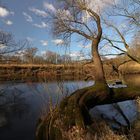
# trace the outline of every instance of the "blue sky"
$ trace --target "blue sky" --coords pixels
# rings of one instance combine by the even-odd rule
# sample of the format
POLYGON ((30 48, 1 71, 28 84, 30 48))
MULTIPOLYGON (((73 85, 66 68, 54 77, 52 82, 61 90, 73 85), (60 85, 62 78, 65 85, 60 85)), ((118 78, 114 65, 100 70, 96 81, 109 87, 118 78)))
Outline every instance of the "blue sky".
MULTIPOLYGON (((48 32, 49 28, 49 26, 46 22, 45 18, 47 17, 47 11, 46 13, 44 2, 55 4, 54 0, 0 0, 0 8, 4 8, 0 10, 0 29, 6 31, 6 32, 10 32, 15 36, 16 40, 20 40, 27 39, 31 41, 33 45, 33 46, 37 47, 39 51, 38 54, 40 55, 47 50, 50 50, 64 55, 65 51, 64 47, 56 45, 63 43, 59 38, 55 38, 53 37, 51 32, 48 32)), ((82 45, 82 43, 77 41, 78 40, 76 36, 74 36, 70 47, 70 51, 71 55, 75 57, 79 55, 79 51, 82 50, 87 53, 90 51, 90 43, 89 43, 82 45)), ((114 34, 111 30, 109 31, 109 29, 105 29, 105 32, 109 32, 112 37, 113 34, 114 36, 114 34)), ((49 4, 49 8, 51 8, 51 10, 56 10, 54 9, 49 4)), ((111 2, 111 0, 105 0, 103 1, 111 2)), ((121 20, 116 18, 118 23, 121 20)), ((100 3, 102 7, 100 8, 106 7, 100 3)), ((99 2, 101 1, 96 0, 99 2)), ((128 40, 130 41, 129 37, 128 40)))
POLYGON ((0 28, 1 28, 5 31, 7 31, 13 33, 17 40, 22 39, 27 39, 27 38, 32 41, 33 41, 33 45, 35 45, 35 47, 39 48, 40 51, 43 51, 50 48, 50 46, 52 50, 54 49, 55 51, 55 45, 53 48, 51 41, 48 40, 51 40, 51 36, 47 34, 47 29, 42 27, 42 28, 37 27, 32 24, 41 24, 41 19, 38 17, 37 17, 30 11, 29 10, 30 7, 35 7, 41 9, 42 9, 42 1, 40 0, 2 0, 1 3, 8 9, 13 12, 14 12, 14 15, 10 15, 4 18, 6 21, 6 19, 12 21, 12 25, 9 25, 5 24, 1 19, 0 28), (25 15, 23 15, 23 12, 32 17, 33 23, 27 21, 25 15), (41 40, 48 41, 48 45, 47 46, 43 46, 41 42, 40 42, 41 40))
MULTIPOLYGON (((48 26, 45 22, 45 19, 43 22, 43 18, 44 16, 45 18, 45 10, 43 6, 43 4, 44 0, 1 0, 1 6, 8 10, 9 14, 0 18, 0 29, 4 30, 4 31, 12 33, 15 37, 17 41, 18 40, 27 39, 31 41, 34 46, 38 48, 39 52, 37 53, 42 54, 43 51, 50 50, 56 52, 60 52, 58 53, 63 54, 66 52, 65 51, 64 47, 56 45, 57 42, 61 42, 58 38, 54 38, 50 32, 48 32, 48 26), (40 10, 38 13, 41 11, 43 16, 43 17, 39 16, 37 14, 33 14, 38 10, 40 10)), ((74 47, 78 45, 77 44, 76 42, 72 44, 70 48, 72 55, 78 55, 78 51, 81 50, 80 44, 79 47, 74 47)), ((51 0, 51 4, 52 2, 52 0, 51 0)))

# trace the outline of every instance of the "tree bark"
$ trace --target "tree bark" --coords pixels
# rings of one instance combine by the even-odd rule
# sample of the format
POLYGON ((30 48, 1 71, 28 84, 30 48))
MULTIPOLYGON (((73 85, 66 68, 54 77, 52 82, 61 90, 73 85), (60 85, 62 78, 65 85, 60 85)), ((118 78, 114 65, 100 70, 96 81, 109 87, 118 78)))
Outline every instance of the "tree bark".
POLYGON ((105 84, 106 84, 105 75, 104 77, 105 73, 104 75, 103 65, 98 51, 98 46, 100 39, 96 38, 98 39, 94 39, 92 42, 92 52, 93 60, 95 67, 95 82, 101 82, 105 84))

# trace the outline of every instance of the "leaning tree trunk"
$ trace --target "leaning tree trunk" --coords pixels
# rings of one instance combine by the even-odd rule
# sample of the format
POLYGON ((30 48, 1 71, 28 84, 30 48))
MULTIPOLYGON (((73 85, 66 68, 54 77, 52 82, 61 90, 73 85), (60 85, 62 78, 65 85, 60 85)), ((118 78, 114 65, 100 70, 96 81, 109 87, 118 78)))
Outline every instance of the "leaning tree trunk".
POLYGON ((84 130, 86 129, 86 125, 88 125, 92 124, 92 120, 89 114, 89 109, 100 103, 101 103, 105 100, 110 98, 109 95, 109 89, 106 82, 104 75, 103 67, 101 59, 98 50, 98 45, 100 41, 102 33, 101 26, 100 28, 100 33, 97 38, 93 38, 92 43, 92 54, 94 58, 94 63, 96 72, 95 73, 95 82, 96 80, 95 86, 88 87, 80 90, 78 90, 72 94, 68 97, 62 100, 59 107, 55 109, 54 113, 50 113, 43 121, 39 122, 36 133, 37 137, 38 140, 59 140, 68 139, 67 137, 66 139, 65 131, 69 131, 73 126, 77 126, 76 127, 84 130))
MULTIPOLYGON (((83 36, 92 41, 92 54, 95 67, 95 84, 92 86, 77 90, 69 96, 65 98, 61 101, 59 106, 55 107, 54 110, 50 111, 48 115, 41 119, 39 121, 37 125, 36 134, 36 139, 39 140, 73 140, 72 136, 77 136, 72 133, 79 132, 78 137, 81 131, 82 132, 83 132, 85 138, 87 133, 91 133, 90 128, 92 125, 92 119, 89 113, 89 110, 97 105, 109 104, 127 100, 134 99, 138 96, 140 96, 140 87, 139 89, 131 88, 127 88, 113 89, 109 88, 105 79, 102 62, 98 51, 98 45, 100 41, 102 34, 102 30, 100 21, 100 17, 94 12, 92 10, 85 7, 81 7, 84 8, 81 10, 85 10, 88 11, 93 19, 95 19, 97 26, 98 31, 97 36, 97 37, 90 36, 90 38, 86 35, 85 34, 73 29, 73 30, 68 29, 73 32, 79 33, 83 36)), ((76 140, 78 140, 78 138, 73 138, 76 140)), ((82 134, 81 137, 83 136, 82 134)))
POLYGON ((89 114, 89 110, 97 105, 109 104, 127 100, 135 99, 136 97, 140 96, 140 88, 127 88, 111 89, 106 86, 102 83, 98 83, 94 86, 92 86, 81 89, 76 91, 71 95, 70 96, 63 99, 58 107, 57 107, 44 118, 39 121, 37 127, 36 132, 36 136, 37 140, 71 140, 70 134, 73 133, 72 130, 75 131, 73 128, 77 128, 79 130, 86 132, 85 136, 89 130, 89 129, 92 124, 92 120, 89 114))
POLYGON ((77 132, 75 129, 82 131, 85 135, 83 136, 86 137, 86 134, 90 132, 89 129, 92 124, 92 120, 90 114, 89 115, 89 110, 97 105, 108 104, 126 100, 133 99, 140 95, 140 89, 130 88, 110 89, 107 84, 105 79, 104 74, 102 63, 98 52, 98 44, 99 40, 92 42, 93 53, 95 66, 96 70, 96 73, 95 78, 96 82, 95 85, 78 90, 73 93, 68 97, 65 98, 61 101, 59 106, 58 106, 45 117, 41 119, 38 123, 36 131, 36 136, 37 140, 71 140, 72 138, 72 133, 77 132))
POLYGON ((78 90, 73 93, 69 96, 65 98, 61 101, 59 106, 55 107, 53 111, 50 112, 47 116, 43 118, 38 122, 36 132, 36 136, 37 140, 72 140, 72 133, 79 131, 83 132, 82 136, 86 137, 87 133, 91 133, 91 132, 90 126, 92 126, 92 119, 89 113, 89 110, 97 105, 109 104, 127 100, 134 99, 138 96, 140 96, 140 89, 131 87, 132 88, 123 88, 115 89, 109 88, 106 82, 103 69, 102 64, 100 57, 98 53, 98 48, 96 48, 97 42, 95 43, 96 42, 92 43, 92 47, 95 48, 93 53, 94 57, 94 60, 96 71, 95 79, 96 81, 95 85, 81 89, 78 90))

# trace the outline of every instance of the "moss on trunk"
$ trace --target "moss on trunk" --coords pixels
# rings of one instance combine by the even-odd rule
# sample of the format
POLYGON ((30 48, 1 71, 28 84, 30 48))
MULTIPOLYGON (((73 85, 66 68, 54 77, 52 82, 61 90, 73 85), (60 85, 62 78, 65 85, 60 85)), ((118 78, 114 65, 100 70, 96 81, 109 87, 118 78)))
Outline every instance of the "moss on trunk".
POLYGON ((57 140, 61 139, 62 140, 66 140, 68 139, 66 135, 65 135, 70 129, 74 127, 74 126, 78 128, 86 131, 88 125, 88 129, 92 123, 92 120, 89 113, 89 110, 97 105, 106 104, 132 99, 133 99, 140 95, 140 89, 130 88, 110 89, 106 84, 100 83, 96 83, 96 85, 94 86, 87 87, 76 91, 70 95, 70 96, 63 99, 58 107, 55 108, 53 112, 50 113, 43 119, 38 123, 36 131, 36 136, 37 140, 57 140))

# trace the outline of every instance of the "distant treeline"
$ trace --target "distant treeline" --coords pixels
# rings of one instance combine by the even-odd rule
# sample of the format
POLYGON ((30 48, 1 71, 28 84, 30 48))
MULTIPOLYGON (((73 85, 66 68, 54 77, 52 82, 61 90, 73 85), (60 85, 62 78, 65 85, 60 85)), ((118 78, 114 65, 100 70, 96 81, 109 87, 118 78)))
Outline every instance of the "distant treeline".
MULTIPOLYGON (((90 63, 89 64, 76 62, 78 63, 64 64, 46 64, 42 65, 38 64, 1 64, 0 67, 0 81, 15 80, 21 80, 26 81, 26 80, 30 81, 47 80, 94 80, 95 69, 94 68, 94 64, 90 63)), ((118 69, 118 71, 113 68, 115 64, 113 60, 113 62, 110 60, 106 60, 105 62, 104 60, 104 65, 105 75, 107 79, 118 79, 120 74, 124 75, 125 74, 140 74, 140 64, 133 62, 129 62, 125 64, 120 66, 118 69)))

